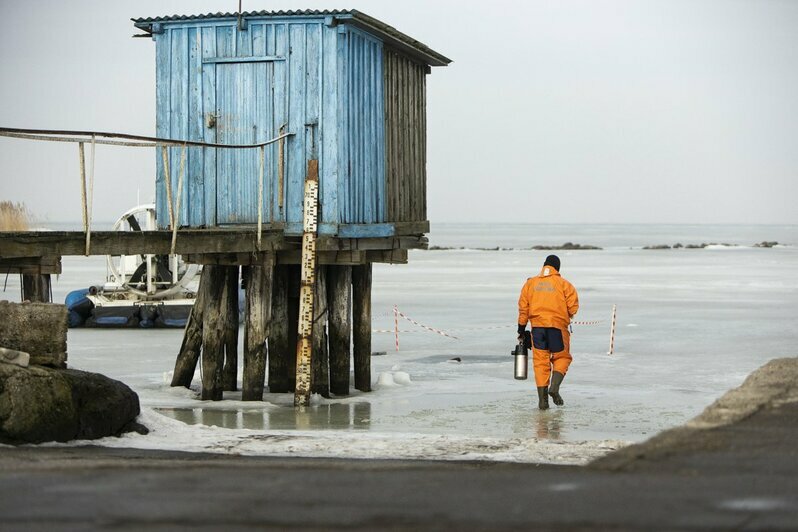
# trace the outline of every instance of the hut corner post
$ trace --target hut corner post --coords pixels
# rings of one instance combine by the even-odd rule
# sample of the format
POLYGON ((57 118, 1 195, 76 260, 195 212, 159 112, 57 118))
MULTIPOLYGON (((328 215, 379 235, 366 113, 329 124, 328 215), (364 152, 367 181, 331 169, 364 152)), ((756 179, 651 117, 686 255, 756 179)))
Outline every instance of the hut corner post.
POLYGON ((371 390, 371 369, 370 365, 371 349, 371 303, 372 265, 368 263, 352 267, 353 328, 353 354, 355 378, 355 389, 366 392, 371 390))

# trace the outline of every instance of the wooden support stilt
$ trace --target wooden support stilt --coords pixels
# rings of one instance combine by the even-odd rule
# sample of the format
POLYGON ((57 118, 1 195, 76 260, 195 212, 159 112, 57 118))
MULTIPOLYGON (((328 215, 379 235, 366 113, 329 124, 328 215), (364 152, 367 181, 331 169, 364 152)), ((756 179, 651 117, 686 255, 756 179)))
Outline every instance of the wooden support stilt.
POLYGON ((247 267, 245 294, 245 302, 246 306, 245 317, 243 375, 242 390, 242 401, 261 401, 263 398, 267 353, 266 341, 270 334, 272 315, 272 302, 274 267, 274 255, 269 255, 262 264, 247 267))
POLYGON ((22 274, 22 297, 23 301, 39 302, 48 303, 52 302, 50 297, 51 289, 51 282, 49 274, 33 275, 35 274, 22 274))
POLYGON ((268 345, 268 384, 270 393, 277 393, 294 392, 295 376, 297 333, 299 282, 299 265, 275 265, 272 295, 272 321, 269 334, 268 345))
POLYGON ((207 298, 205 294, 210 284, 209 278, 214 268, 206 266, 201 273, 197 295, 187 322, 181 347, 176 360, 171 386, 179 386, 190 387, 200 355, 202 344, 203 314, 207 298))
POLYGON ((237 391, 238 349, 239 315, 239 266, 225 266, 225 279, 224 302, 222 317, 225 323, 224 345, 225 349, 225 360, 223 372, 223 390, 228 391, 237 391))
POLYGON ((366 264, 352 267, 352 291, 353 323, 353 353, 355 380, 355 388, 361 391, 371 391, 371 300, 372 264, 366 264))
POLYGON ((223 314, 226 308, 224 296, 227 272, 224 266, 207 265, 203 270, 209 270, 206 281, 208 285, 206 295, 206 302, 203 314, 202 341, 202 389, 201 396, 202 400, 223 400, 223 371, 224 345, 226 330, 226 324, 223 314))
POLYGON ((352 281, 352 268, 348 266, 328 266, 327 274, 329 315, 328 323, 329 337, 330 381, 330 391, 337 396, 349 395, 351 355, 351 319, 352 299, 351 295, 352 281))
POLYGON ((328 398, 330 394, 329 350, 328 352, 327 331, 328 308, 327 297, 327 266, 317 266, 314 291, 313 314, 313 321, 311 337, 312 352, 311 367, 311 393, 316 393, 328 398))

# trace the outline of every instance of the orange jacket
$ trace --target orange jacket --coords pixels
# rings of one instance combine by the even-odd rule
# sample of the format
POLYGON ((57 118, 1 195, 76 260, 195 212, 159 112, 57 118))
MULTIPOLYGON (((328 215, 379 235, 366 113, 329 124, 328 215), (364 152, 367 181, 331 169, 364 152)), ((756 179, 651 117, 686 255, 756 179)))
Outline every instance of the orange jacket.
POLYGON ((561 277, 559 272, 551 266, 544 266, 539 275, 528 279, 522 289, 518 303, 518 324, 525 326, 527 322, 531 322, 532 327, 554 327, 562 329, 567 328, 572 317, 577 313, 579 305, 577 292, 571 283, 561 277))

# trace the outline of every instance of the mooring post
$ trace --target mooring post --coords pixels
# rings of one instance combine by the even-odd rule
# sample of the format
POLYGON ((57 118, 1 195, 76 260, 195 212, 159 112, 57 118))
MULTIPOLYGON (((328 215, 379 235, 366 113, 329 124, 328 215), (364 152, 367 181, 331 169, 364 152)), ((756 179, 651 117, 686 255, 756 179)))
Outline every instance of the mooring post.
POLYGON ((238 347, 239 315, 239 266, 225 266, 225 284, 223 314, 225 325, 224 345, 225 349, 225 359, 223 373, 223 390, 228 391, 237 391, 238 347))
POLYGON ((206 294, 207 299, 203 316, 203 322, 202 335, 203 339, 202 354, 202 389, 201 396, 202 400, 223 400, 223 373, 224 345, 227 325, 223 314, 226 309, 225 298, 225 288, 227 277, 227 272, 225 266, 206 265, 203 270, 210 270, 207 277, 208 287, 206 294))
POLYGON ((317 266, 314 291, 313 318, 311 341, 313 355, 311 361, 311 393, 316 393, 328 398, 330 394, 329 367, 329 354, 327 340, 327 332, 326 328, 328 315, 327 292, 327 266, 317 266))
POLYGON ((245 306, 244 356, 243 365, 242 400, 247 401, 259 401, 263 399, 267 354, 267 347, 266 342, 270 334, 272 315, 272 301, 274 270, 274 255, 267 255, 261 264, 257 264, 246 267, 245 306))
POLYGON ((353 347, 353 355, 355 379, 355 388, 361 391, 371 391, 371 385, 371 305, 372 264, 369 263, 352 267, 353 347))
POLYGON ((49 274, 22 274, 22 297, 23 301, 48 303, 52 302, 50 297, 51 287, 51 280, 49 274))
POLYGON ((201 352, 203 333, 203 316, 207 299, 206 293, 211 281, 209 279, 213 268, 206 267, 202 271, 200 278, 197 294, 187 322, 182 343, 176 361, 171 386, 182 386, 189 388, 192 381, 201 352))
POLYGON ((297 337, 299 266, 279 264, 274 267, 274 274, 272 294, 272 320, 268 340, 268 385, 270 393, 294 392, 295 361, 297 337), (292 286, 296 292, 295 296, 292 291, 292 286))
POLYGON ((328 315, 330 374, 330 391, 337 396, 348 395, 350 382, 351 348, 351 336, 352 330, 351 321, 352 299, 351 295, 352 283, 352 266, 328 266, 328 300, 329 310, 328 315))

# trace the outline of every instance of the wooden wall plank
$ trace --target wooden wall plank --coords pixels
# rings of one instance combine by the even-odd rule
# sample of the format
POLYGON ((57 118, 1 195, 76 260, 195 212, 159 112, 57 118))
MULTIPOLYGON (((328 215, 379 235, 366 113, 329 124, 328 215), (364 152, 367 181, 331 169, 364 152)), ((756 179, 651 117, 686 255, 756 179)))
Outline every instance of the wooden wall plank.
MULTIPOLYGON (((202 179, 204 187, 204 192, 202 200, 204 204, 202 223, 207 226, 215 226, 217 222, 216 209, 217 185, 217 168, 216 149, 202 148, 202 179)), ((203 141, 211 143, 217 143, 216 127, 209 127, 208 119, 215 119, 216 113, 216 73, 214 64, 202 64, 202 105, 203 141)), ((216 56, 216 29, 203 26, 201 30, 202 50, 202 58, 212 57, 216 56)))
POLYGON ((307 140, 305 106, 305 74, 306 32, 304 24, 288 24, 289 39, 288 92, 288 129, 296 134, 287 145, 286 178, 286 201, 287 221, 301 223, 302 219, 305 171, 305 148, 307 140))

